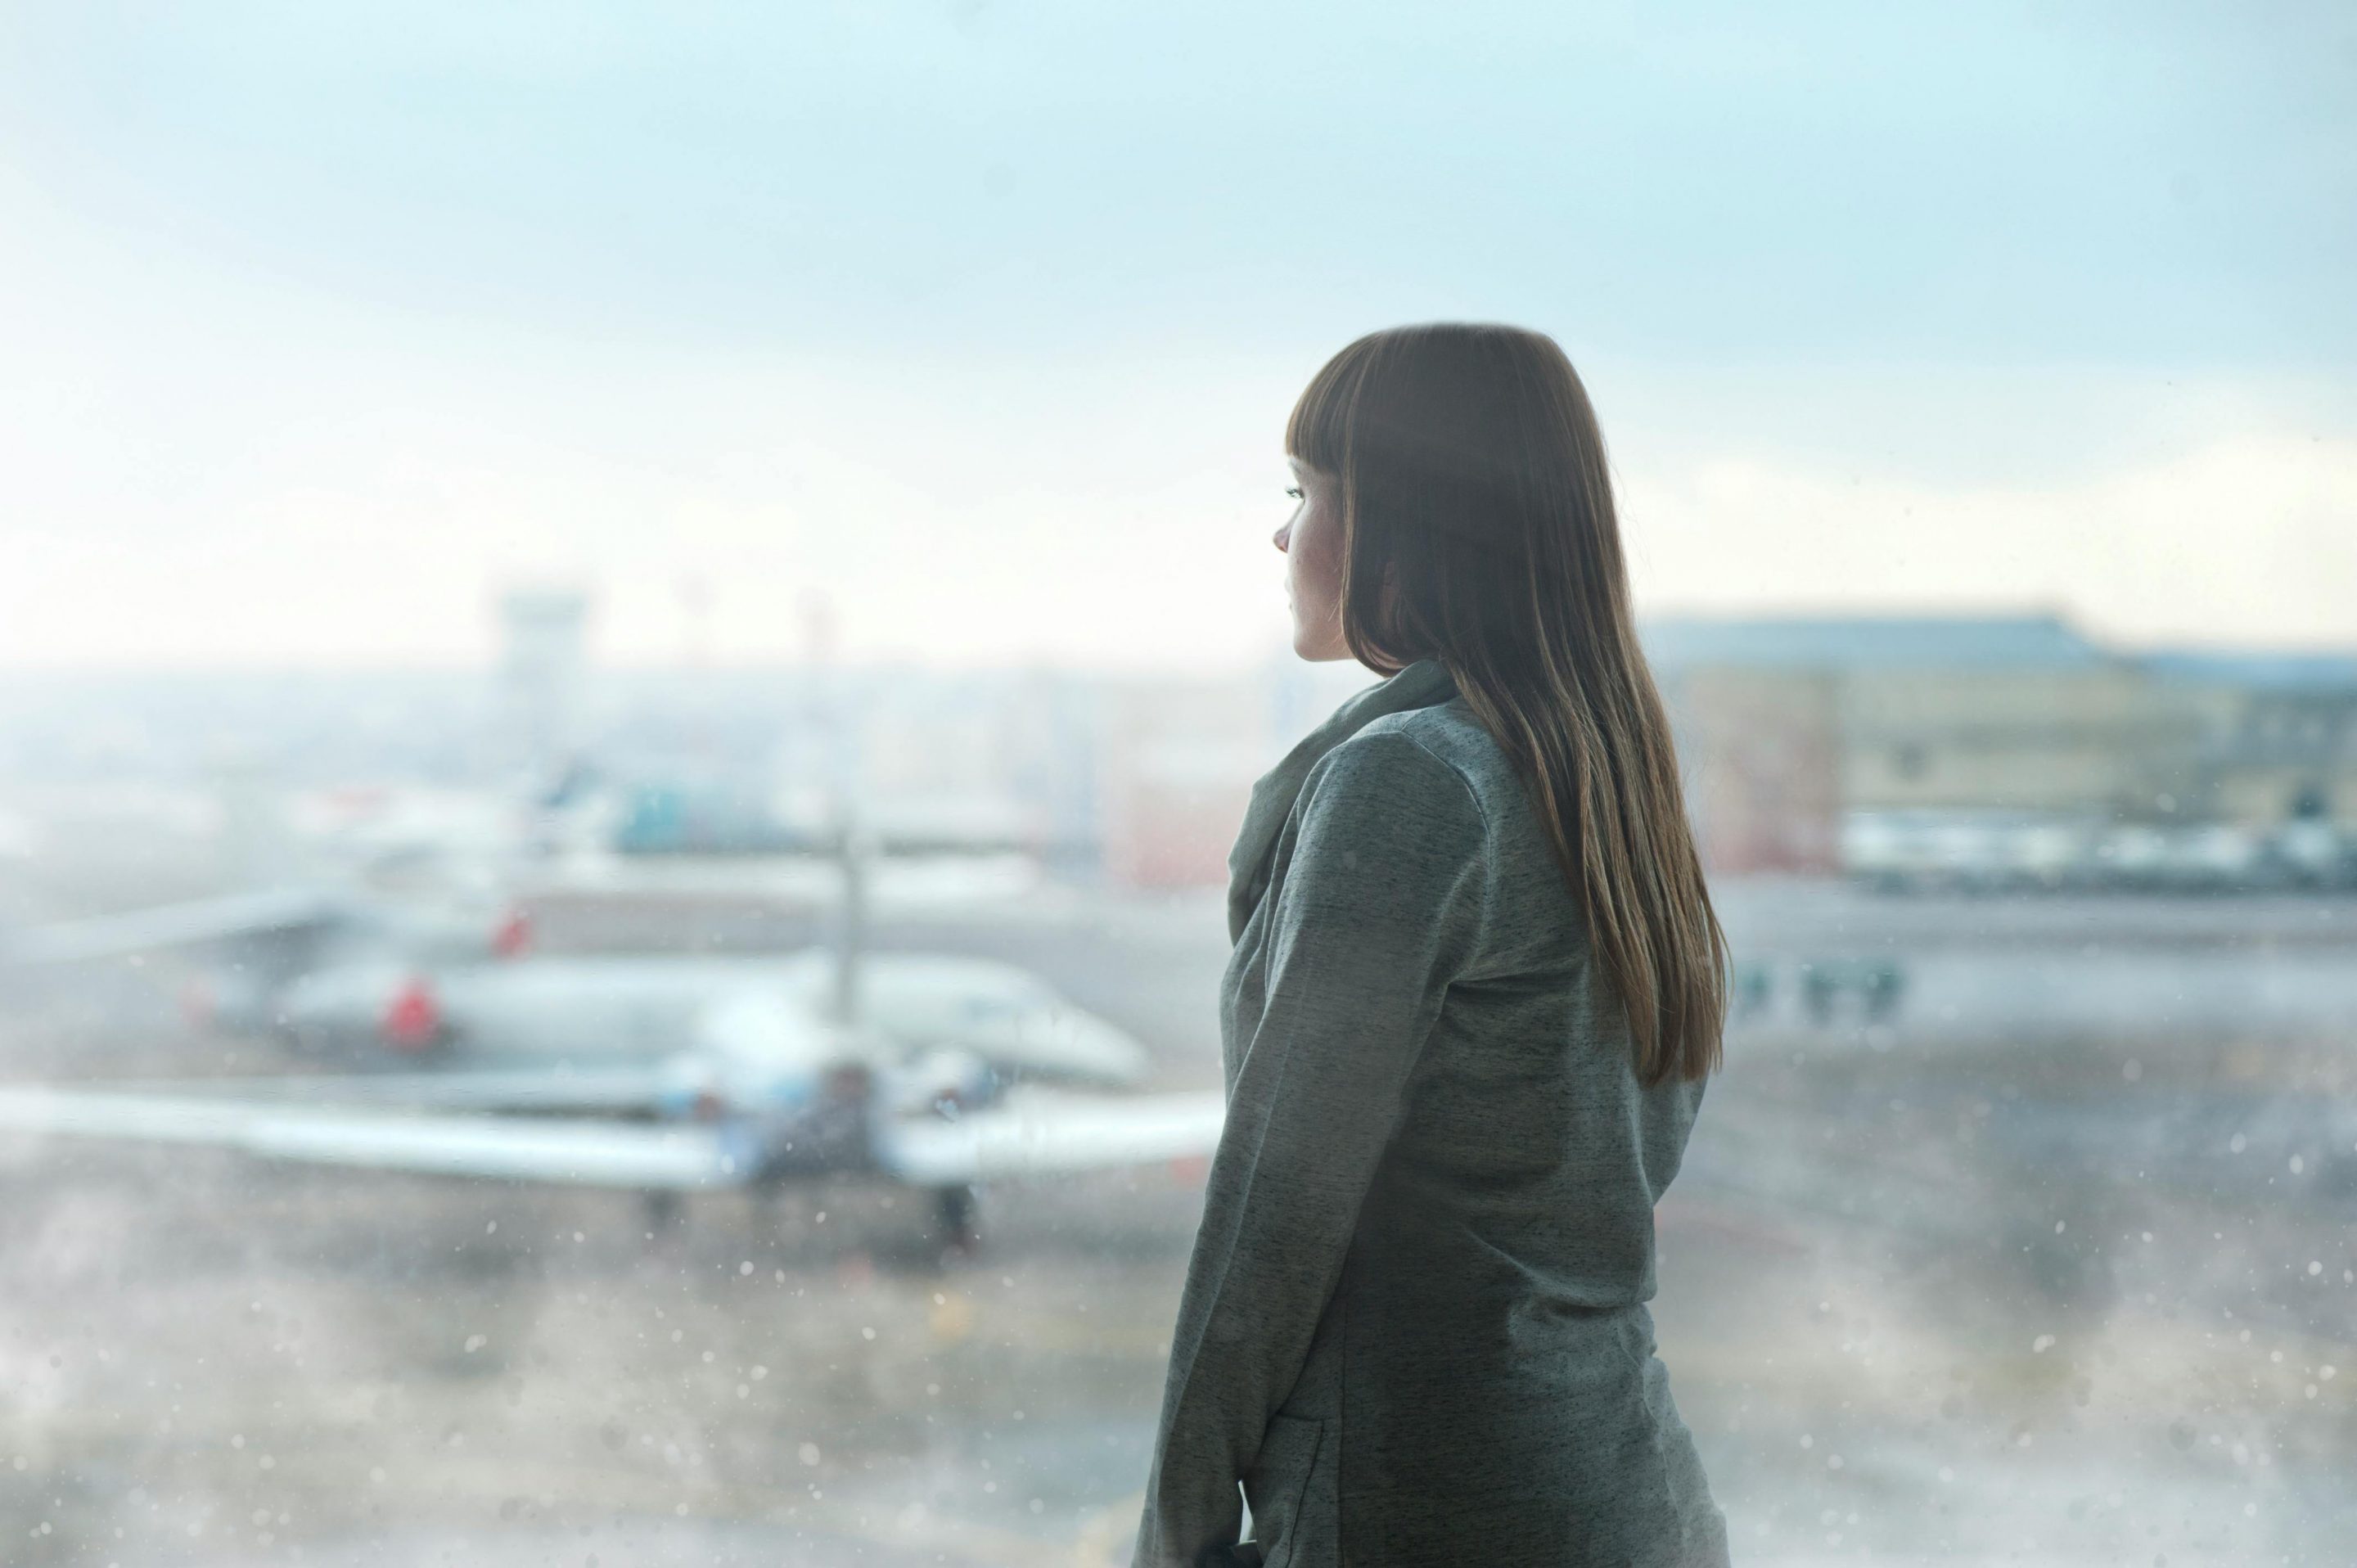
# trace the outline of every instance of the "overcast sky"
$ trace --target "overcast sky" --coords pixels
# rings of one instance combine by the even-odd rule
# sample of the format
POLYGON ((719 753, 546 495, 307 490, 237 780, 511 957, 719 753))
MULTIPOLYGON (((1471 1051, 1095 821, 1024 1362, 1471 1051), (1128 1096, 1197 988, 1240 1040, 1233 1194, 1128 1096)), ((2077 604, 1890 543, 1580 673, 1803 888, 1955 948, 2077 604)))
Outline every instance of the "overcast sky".
POLYGON ((1511 319, 1554 332, 1589 380, 1616 456, 1643 607, 1653 612, 2059 607, 2119 639, 2357 645, 2357 11, 2344 5, 1320 5, 1133 7, 992 0, 780 5, 71 6, 0 2, 0 665, 450 664, 485 658, 500 585, 572 581, 596 596, 598 655, 627 663, 684 658, 698 599, 714 658, 752 661, 796 652, 804 595, 830 595, 850 654, 1230 665, 1281 647, 1282 418, 1323 356, 1371 326, 1448 316, 1511 319))

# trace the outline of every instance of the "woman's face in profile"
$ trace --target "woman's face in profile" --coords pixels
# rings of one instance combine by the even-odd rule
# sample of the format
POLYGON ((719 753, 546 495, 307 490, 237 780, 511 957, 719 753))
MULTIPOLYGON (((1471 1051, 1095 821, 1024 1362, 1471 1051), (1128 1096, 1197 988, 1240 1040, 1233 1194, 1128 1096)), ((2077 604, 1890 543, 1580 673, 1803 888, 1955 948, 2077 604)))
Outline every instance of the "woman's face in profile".
POLYGON ((1297 501, 1294 512, 1274 536, 1274 542, 1286 556, 1287 594, 1294 624, 1293 645, 1297 657, 1318 662, 1351 657, 1341 631, 1339 596, 1341 570, 1341 526, 1340 484, 1336 477, 1297 459, 1288 459, 1296 479, 1289 492, 1297 501))

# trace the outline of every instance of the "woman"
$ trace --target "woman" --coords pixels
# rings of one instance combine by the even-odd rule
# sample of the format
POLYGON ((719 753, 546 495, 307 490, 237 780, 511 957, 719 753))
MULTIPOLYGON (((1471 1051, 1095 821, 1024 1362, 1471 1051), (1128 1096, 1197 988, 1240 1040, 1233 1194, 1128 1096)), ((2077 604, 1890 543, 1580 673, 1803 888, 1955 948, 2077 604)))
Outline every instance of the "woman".
POLYGON ((1347 702, 1256 785, 1230 865, 1231 958, 1221 992, 1229 1111, 1179 1309, 1135 1563, 1141 1568, 1261 1563, 1267 1568, 1724 1564, 1726 1531, 1652 1348, 1652 1206, 1674 1174, 1720 1040, 1726 952, 1685 819, 1667 720, 1638 646, 1602 441, 1582 384, 1551 338, 1506 327, 1437 325, 1381 331, 1345 348, 1308 386, 1286 431, 1300 506, 1279 532, 1301 658, 1353 658, 1388 678, 1347 702), (1238 1548, 1240 1480, 1255 1539, 1238 1548))

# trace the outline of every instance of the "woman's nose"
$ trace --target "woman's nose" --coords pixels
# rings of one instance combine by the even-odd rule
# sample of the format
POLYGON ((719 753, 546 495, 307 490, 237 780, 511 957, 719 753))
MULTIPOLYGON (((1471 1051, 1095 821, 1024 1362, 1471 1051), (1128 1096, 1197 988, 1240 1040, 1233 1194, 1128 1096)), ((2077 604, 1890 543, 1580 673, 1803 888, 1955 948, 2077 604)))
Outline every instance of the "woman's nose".
POLYGON ((1272 542, 1280 552, 1284 552, 1287 546, 1287 538, 1289 532, 1289 523, 1281 527, 1274 533, 1272 542))

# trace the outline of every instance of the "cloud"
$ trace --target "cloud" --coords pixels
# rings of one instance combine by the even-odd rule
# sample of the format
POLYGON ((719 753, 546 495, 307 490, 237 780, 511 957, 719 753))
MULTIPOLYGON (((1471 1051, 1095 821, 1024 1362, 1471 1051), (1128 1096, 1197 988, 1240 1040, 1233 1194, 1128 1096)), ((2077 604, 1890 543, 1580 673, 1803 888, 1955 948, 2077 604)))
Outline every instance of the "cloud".
POLYGON ((2130 640, 2245 640, 2276 645, 2352 641, 2349 585, 2357 582, 2357 440, 2255 432, 2222 437, 2170 456, 2063 485, 1935 487, 1900 476, 1857 474, 1759 459, 1706 459, 1679 469, 1624 474, 1624 505, 1641 601, 1648 610, 1752 613, 1773 609, 1879 610, 2042 604, 2071 611, 2101 633, 2130 640))

